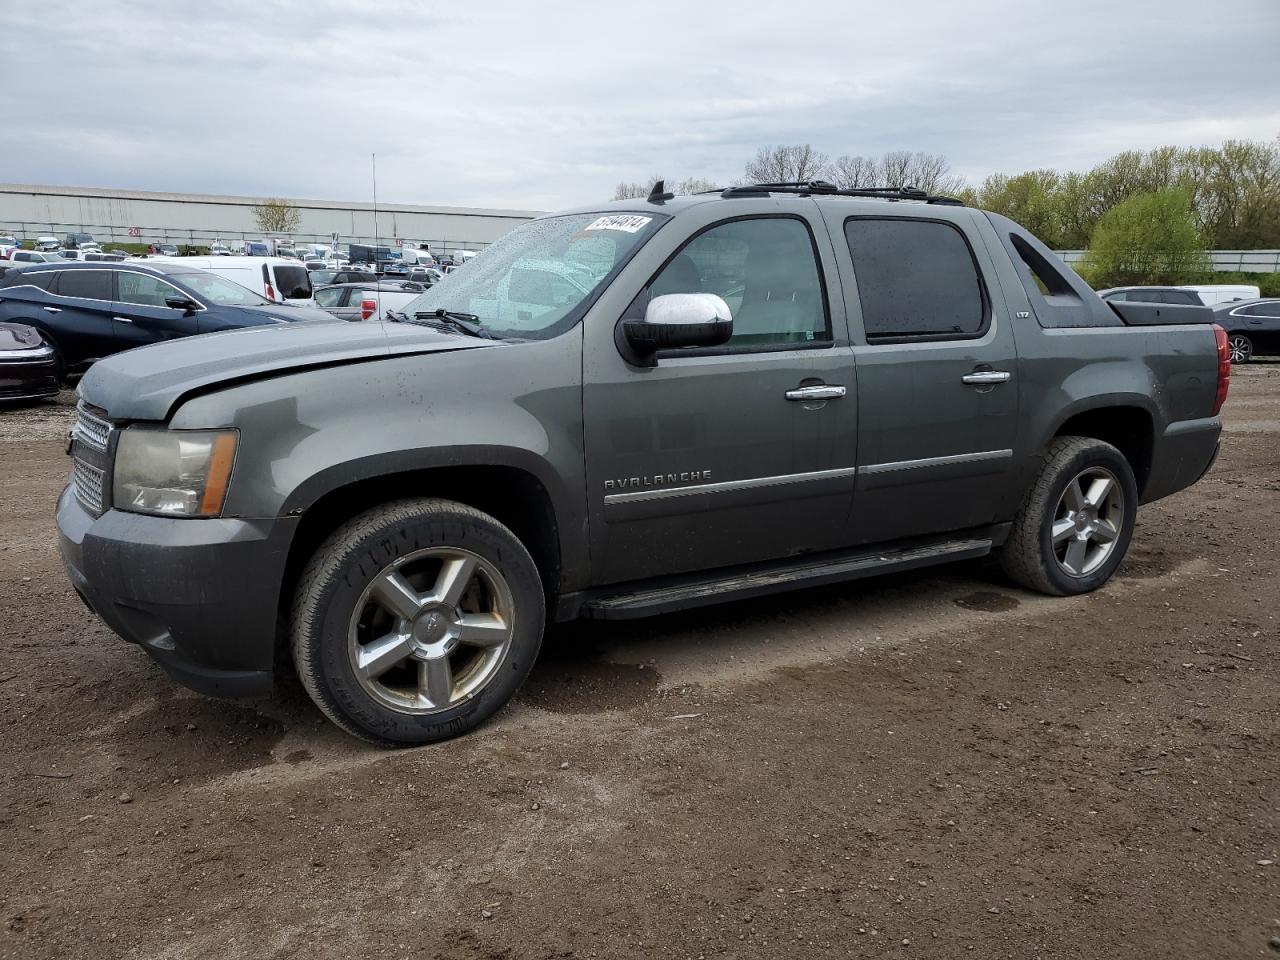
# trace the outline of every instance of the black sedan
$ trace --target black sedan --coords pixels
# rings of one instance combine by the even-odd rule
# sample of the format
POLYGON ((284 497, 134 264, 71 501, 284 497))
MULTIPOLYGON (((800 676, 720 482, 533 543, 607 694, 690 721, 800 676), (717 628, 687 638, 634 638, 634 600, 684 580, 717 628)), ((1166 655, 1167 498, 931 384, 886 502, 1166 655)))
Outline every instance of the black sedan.
POLYGON ((1280 298, 1273 297, 1229 302, 1215 308, 1215 321, 1227 331, 1231 363, 1247 363, 1257 355, 1271 355, 1280 354, 1280 298))
POLYGON ((56 358, 53 350, 34 327, 20 324, 0 323, 0 401, 26 400, 55 395, 59 389, 56 358))
POLYGON ((0 322, 18 322, 37 328, 55 352, 60 375, 82 372, 97 359, 137 346, 207 332, 304 320, 333 321, 325 311, 271 302, 249 290, 212 273, 182 264, 148 265, 140 262, 62 263, 34 265, 7 274, 0 282, 0 322))

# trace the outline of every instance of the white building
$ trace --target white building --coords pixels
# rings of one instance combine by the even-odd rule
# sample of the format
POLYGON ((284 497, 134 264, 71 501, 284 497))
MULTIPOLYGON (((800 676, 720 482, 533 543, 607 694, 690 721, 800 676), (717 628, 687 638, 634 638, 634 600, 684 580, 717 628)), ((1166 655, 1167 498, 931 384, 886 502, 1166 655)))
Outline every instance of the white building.
MULTIPOLYGON (((206 247, 214 238, 225 241, 263 237, 255 222, 256 207, 264 198, 148 192, 144 191, 15 184, 0 184, 0 233, 13 233, 28 240, 45 233, 60 237, 72 232, 89 232, 102 244, 113 242, 152 243, 162 241, 206 247)), ((376 229, 372 203, 287 198, 301 213, 299 228, 288 235, 300 242, 329 242, 335 233, 341 243, 356 242, 398 246, 403 242, 428 243, 433 251, 483 248, 520 223, 539 215, 530 211, 378 203, 376 229)))

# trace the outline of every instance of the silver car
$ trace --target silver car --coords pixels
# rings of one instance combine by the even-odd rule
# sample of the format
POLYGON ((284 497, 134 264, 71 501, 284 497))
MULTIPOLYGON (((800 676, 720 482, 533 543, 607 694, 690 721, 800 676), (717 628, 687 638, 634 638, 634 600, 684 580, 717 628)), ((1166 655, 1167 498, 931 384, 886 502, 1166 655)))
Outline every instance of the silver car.
POLYGON ((422 294, 427 289, 423 284, 403 281, 382 281, 376 282, 338 284, 320 288, 315 291, 315 304, 338 318, 351 321, 375 320, 384 318, 389 310, 399 310, 422 294))

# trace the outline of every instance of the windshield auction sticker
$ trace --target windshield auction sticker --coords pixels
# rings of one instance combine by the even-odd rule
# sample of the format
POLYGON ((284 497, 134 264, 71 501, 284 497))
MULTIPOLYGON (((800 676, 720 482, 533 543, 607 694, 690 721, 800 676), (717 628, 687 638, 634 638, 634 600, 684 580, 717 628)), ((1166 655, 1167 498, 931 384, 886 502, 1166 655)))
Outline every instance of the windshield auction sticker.
POLYGON ((602 216, 584 228, 584 231, 599 230, 615 230, 630 233, 637 233, 652 221, 651 217, 632 215, 613 215, 611 216, 602 216))

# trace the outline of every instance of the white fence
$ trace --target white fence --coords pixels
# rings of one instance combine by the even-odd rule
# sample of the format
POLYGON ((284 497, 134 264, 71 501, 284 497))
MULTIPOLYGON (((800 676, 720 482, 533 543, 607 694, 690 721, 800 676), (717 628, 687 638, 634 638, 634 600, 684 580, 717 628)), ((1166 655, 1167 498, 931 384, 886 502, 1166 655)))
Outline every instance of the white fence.
MULTIPOLYGON (((1208 252, 1214 270, 1220 272, 1230 272, 1269 273, 1280 272, 1280 250, 1213 250, 1208 252)), ((1086 251, 1080 250, 1055 251, 1060 258, 1068 264, 1074 265, 1083 259, 1086 251)))

